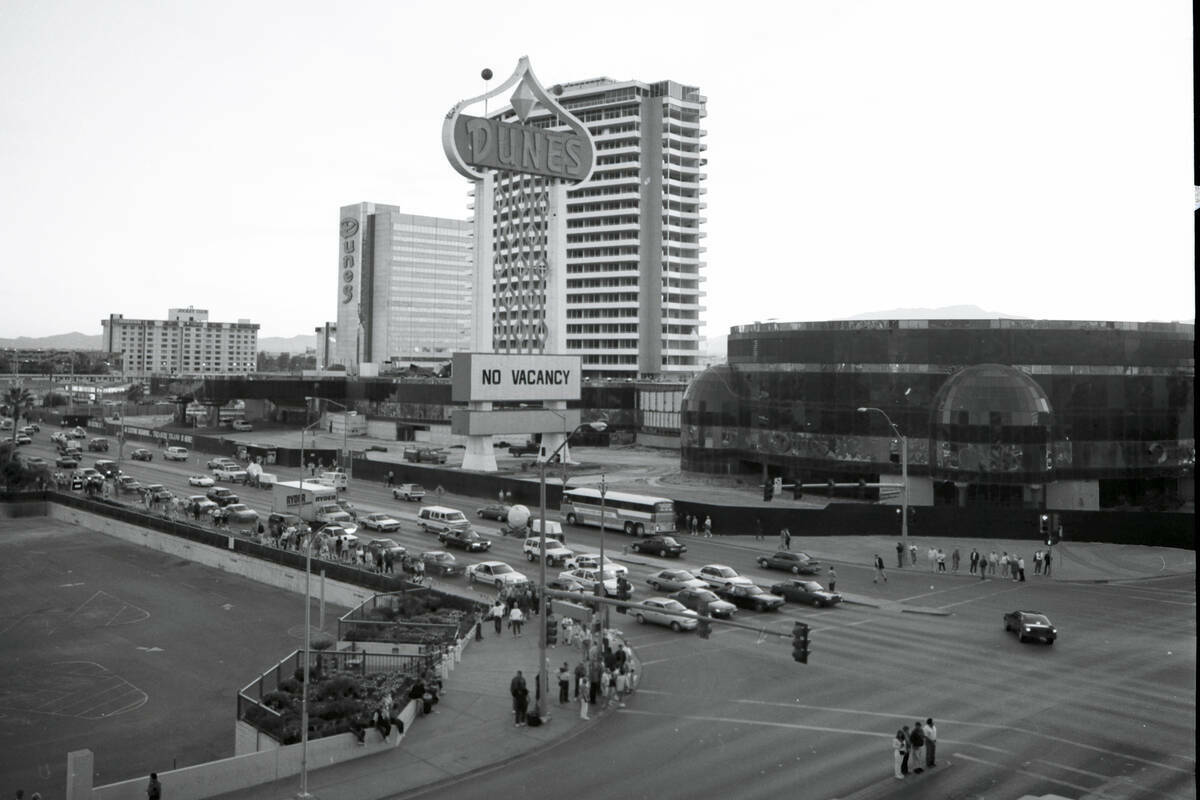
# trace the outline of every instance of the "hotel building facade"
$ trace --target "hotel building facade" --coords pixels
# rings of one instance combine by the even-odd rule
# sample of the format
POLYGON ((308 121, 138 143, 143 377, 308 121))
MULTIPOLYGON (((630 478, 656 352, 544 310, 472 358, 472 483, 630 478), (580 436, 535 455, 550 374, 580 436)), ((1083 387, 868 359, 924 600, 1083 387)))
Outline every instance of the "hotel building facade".
POLYGON ((102 350, 121 355, 123 375, 129 377, 246 375, 256 370, 257 338, 259 325, 242 318, 234 323, 208 321, 209 311, 190 307, 169 309, 167 320, 127 319, 120 314, 112 314, 102 322, 102 350))

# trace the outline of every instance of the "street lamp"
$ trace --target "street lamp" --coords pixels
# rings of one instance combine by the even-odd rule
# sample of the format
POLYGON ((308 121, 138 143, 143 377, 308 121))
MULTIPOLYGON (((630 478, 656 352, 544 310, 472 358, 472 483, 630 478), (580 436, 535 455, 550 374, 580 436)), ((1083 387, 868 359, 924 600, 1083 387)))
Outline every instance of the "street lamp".
MULTIPOLYGON (((607 423, 603 421, 595 421, 581 424, 564 437, 563 441, 540 465, 540 502, 539 597, 538 601, 539 625, 539 656, 537 704, 536 709, 539 717, 544 719, 548 692, 546 600, 546 464, 565 447, 572 436, 579 431, 586 428, 599 432, 607 430, 607 423)), ((599 574, 599 578, 603 587, 604 563, 601 559, 599 574)))
POLYGON ((350 410, 347 406, 336 401, 323 398, 319 398, 305 397, 306 401, 315 399, 326 404, 332 404, 343 410, 343 445, 338 462, 341 467, 345 470, 345 456, 347 449, 348 413, 350 410))
POLYGON ((860 407, 856 409, 859 413, 878 412, 885 420, 895 435, 899 439, 901 446, 902 492, 902 538, 906 538, 908 534, 908 493, 907 470, 907 440, 893 423, 887 413, 876 407, 860 407))
MULTIPOLYGON (((306 538, 305 559, 305 612, 304 655, 302 697, 302 743, 301 786, 298 798, 312 798, 307 789, 308 704, 309 668, 309 654, 311 643, 311 591, 310 587, 311 569, 311 549, 316 537, 311 530, 306 538)), ((304 460, 304 433, 320 423, 319 419, 302 429, 300 445, 300 498, 299 514, 302 520, 305 501, 304 460)))

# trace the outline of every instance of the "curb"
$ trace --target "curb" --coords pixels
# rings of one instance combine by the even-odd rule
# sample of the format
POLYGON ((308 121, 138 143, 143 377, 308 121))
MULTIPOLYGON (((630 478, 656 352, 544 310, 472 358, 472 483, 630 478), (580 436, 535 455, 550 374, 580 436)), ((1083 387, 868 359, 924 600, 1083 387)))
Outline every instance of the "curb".
POLYGON ((951 616, 952 612, 943 611, 936 609, 914 608, 909 608, 901 607, 899 612, 904 613, 927 615, 934 616, 951 616))

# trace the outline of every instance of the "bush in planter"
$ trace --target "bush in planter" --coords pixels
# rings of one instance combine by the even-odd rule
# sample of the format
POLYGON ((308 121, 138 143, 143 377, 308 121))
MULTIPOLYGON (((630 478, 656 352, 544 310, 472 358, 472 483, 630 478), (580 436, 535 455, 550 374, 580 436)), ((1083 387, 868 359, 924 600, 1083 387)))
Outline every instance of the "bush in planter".
POLYGON ((263 705, 278 711, 284 711, 290 709, 293 704, 294 696, 285 691, 279 691, 277 690, 264 695, 261 701, 263 705))
POLYGON ((361 692, 358 678, 343 674, 331 677, 323 681, 314 688, 312 693, 317 699, 326 700, 355 697, 360 696, 361 692))
POLYGON ((278 691, 285 692, 292 694, 298 694, 301 690, 302 685, 302 680, 296 680, 291 678, 287 678, 279 682, 278 687, 278 691))

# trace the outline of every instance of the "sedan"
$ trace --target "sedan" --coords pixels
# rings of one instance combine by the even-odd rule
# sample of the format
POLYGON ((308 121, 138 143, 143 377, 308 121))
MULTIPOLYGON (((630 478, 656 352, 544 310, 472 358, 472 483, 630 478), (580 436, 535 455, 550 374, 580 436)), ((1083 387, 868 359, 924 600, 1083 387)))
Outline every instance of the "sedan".
POLYGON ((120 492, 127 493, 138 492, 142 489, 140 482, 130 476, 122 475, 117 480, 117 487, 120 492))
POLYGON ((213 510, 220 508, 217 504, 201 495, 187 497, 185 508, 187 514, 194 516, 210 515, 213 510))
POLYGON ((1028 611, 1016 610, 1004 614, 1004 624, 1006 632, 1012 631, 1018 635, 1018 641, 1023 643, 1029 639, 1045 641, 1048 645, 1052 645, 1057 637, 1057 631, 1046 615, 1037 611, 1028 611))
POLYGON ((687 547, 681 544, 672 536, 652 535, 636 541, 630 547, 636 553, 645 553, 665 557, 679 557, 687 551, 687 547))
POLYGON ((32 438, 28 435, 23 433, 19 434, 15 437, 15 441, 17 445, 28 445, 32 443, 32 438))
POLYGON ((257 523, 259 516, 257 512, 245 505, 240 503, 235 503, 226 506, 224 510, 226 521, 238 524, 247 524, 252 525, 257 523))
POLYGON ((398 560, 406 553, 406 549, 390 539, 383 538, 371 540, 367 545, 368 552, 373 558, 376 553, 385 554, 391 552, 393 559, 398 560))
MULTIPOLYGON (((600 563, 600 555, 596 553, 578 553, 569 558, 565 565, 572 569, 578 568, 595 569, 600 563)), ((604 568, 606 572, 612 572, 619 576, 628 577, 628 568, 611 560, 605 555, 604 562, 604 568)))
POLYGON ((153 458, 153 452, 145 448, 137 448, 129 455, 132 460, 151 462, 153 458))
POLYGON ((207 462, 206 467, 211 470, 223 466, 228 465, 234 467, 239 465, 229 457, 215 457, 207 462))
POLYGON ((764 569, 769 568, 785 570, 797 574, 816 574, 819 570, 819 562, 809 557, 806 553, 786 551, 779 551, 769 556, 761 556, 756 559, 757 565, 764 569))
POLYGON ((773 584, 770 588, 771 593, 779 595, 791 602, 810 604, 818 608, 836 605, 842 601, 842 595, 828 591, 817 582, 808 580, 793 579, 773 584))
POLYGON ((486 540, 473 530, 462 530, 453 529, 440 533, 438 538, 443 547, 454 547, 471 552, 484 552, 490 549, 492 544, 490 540, 486 540))
POLYGON ((707 583, 686 570, 682 569, 664 569, 650 575, 647 579, 647 583, 656 590, 665 592, 678 591, 690 588, 707 588, 707 583))
POLYGON ((715 593, 720 597, 740 607, 753 609, 760 612, 777 610, 784 605, 785 601, 783 597, 768 592, 764 589, 756 585, 729 584, 724 587, 715 589, 715 593))
POLYGON ((484 519, 490 519, 507 523, 510 506, 506 504, 491 504, 477 509, 477 516, 484 519))
POLYGON ((63 455, 57 458, 55 463, 57 467, 73 469, 79 465, 79 460, 70 456, 63 455))
POLYGON ((214 486, 214 481, 212 477, 205 475, 192 475, 188 477, 188 484, 191 486, 205 488, 209 488, 214 486))
POLYGON ((595 592, 582 583, 572 578, 555 578, 547 580, 547 589, 569 592, 584 595, 594 594, 595 592))
POLYGON ((31 456, 24 459, 25 462, 28 467, 33 468, 48 467, 48 463, 44 458, 36 456, 31 456))
POLYGON ((452 554, 444 551, 428 551, 421 553, 419 557, 424 565, 426 574, 447 577, 451 577, 463 574, 464 566, 456 560, 452 554))
POLYGON ((399 532, 401 528, 401 523, 397 520, 385 513, 373 513, 364 516, 360 521, 360 524, 367 529, 383 532, 399 532))
POLYGON ((214 487, 207 492, 206 496, 214 502, 223 507, 229 505, 234 504, 239 502, 240 498, 228 488, 220 487, 214 487))
POLYGON ((630 611, 641 625, 650 622, 662 625, 669 626, 673 631, 692 630, 699 626, 696 612, 685 607, 679 601, 669 598, 654 597, 644 600, 630 611))
POLYGON ((503 562, 495 561, 486 561, 468 566, 466 572, 468 581, 472 583, 478 582, 489 583, 497 587, 529 583, 529 579, 524 575, 503 562))
MULTIPOLYGON (((573 580, 585 586, 589 593, 594 593, 596 584, 600 579, 599 574, 596 570, 587 568, 577 568, 559 573, 558 577, 562 580, 573 580)), ((616 597, 618 589, 618 575, 614 572, 606 570, 603 575, 603 581, 604 591, 607 596, 616 597)))
POLYGON ((143 494, 147 497, 156 502, 169 502, 173 497, 172 493, 164 486, 160 484, 152 484, 144 487, 143 494))
POLYGON ((737 609, 734 604, 720 598, 717 594, 706 588, 685 588, 669 596, 687 607, 701 614, 706 613, 714 617, 731 618, 737 609))
POLYGON ((729 566, 717 564, 710 564, 702 567, 697 571, 696 575, 707 583, 709 587, 715 590, 733 584, 752 586, 753 582, 748 578, 741 576, 729 566))

